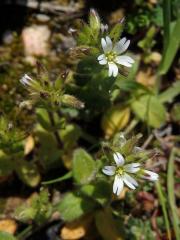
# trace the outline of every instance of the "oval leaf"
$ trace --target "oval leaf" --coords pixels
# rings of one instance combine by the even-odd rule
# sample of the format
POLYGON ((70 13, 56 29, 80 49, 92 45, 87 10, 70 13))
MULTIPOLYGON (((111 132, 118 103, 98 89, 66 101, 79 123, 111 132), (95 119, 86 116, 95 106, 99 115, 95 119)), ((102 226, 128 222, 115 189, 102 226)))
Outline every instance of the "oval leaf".
POLYGON ((85 150, 81 149, 77 149, 74 153, 73 160, 73 176, 77 183, 80 184, 86 184, 90 182, 94 177, 96 172, 96 166, 95 162, 92 158, 85 150))

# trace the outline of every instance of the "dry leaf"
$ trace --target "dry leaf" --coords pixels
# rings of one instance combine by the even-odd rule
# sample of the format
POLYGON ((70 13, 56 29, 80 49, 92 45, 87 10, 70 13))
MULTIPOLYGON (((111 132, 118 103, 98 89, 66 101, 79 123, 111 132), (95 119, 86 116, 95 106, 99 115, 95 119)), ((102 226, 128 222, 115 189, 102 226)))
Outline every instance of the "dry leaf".
POLYGON ((25 142, 24 153, 26 155, 28 155, 33 149, 35 145, 34 140, 34 139, 31 135, 29 136, 28 136, 25 142))
POLYGON ((67 152, 69 153, 65 153, 62 157, 63 162, 65 167, 69 170, 72 168, 72 152, 67 152))
POLYGON ((0 231, 9 232, 7 233, 14 234, 16 232, 17 228, 17 224, 15 220, 9 219, 3 219, 5 220, 0 220, 0 231))
POLYGON ((111 14, 110 16, 109 23, 111 24, 115 24, 120 21, 120 20, 124 18, 125 14, 123 13, 125 12, 123 8, 119 8, 121 9, 118 9, 111 14))
POLYGON ((104 130, 106 137, 106 138, 110 137, 116 133, 124 128, 128 123, 130 116, 130 109, 127 107, 122 107, 121 105, 118 105, 111 107, 104 115, 102 119, 101 125, 103 130, 104 130))
POLYGON ((81 238, 85 236, 87 232, 89 227, 92 220, 92 216, 86 216, 77 220, 66 224, 61 230, 61 238, 64 240, 76 240, 81 238))
POLYGON ((147 70, 139 71, 136 77, 137 82, 138 82, 146 86, 154 86, 156 79, 156 77, 153 73, 152 75, 152 71, 149 67, 147 70))

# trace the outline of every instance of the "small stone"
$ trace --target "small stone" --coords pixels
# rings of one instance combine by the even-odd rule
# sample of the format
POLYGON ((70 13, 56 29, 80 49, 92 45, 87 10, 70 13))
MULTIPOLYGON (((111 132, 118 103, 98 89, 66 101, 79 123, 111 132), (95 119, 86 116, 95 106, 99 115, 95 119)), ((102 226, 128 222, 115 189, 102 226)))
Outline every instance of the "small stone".
POLYGON ((161 61, 162 59, 162 55, 158 52, 152 52, 150 56, 150 60, 156 64, 158 65, 161 61))
POLYGON ((35 16, 38 21, 42 23, 45 23, 49 21, 50 19, 50 17, 44 14, 36 14, 35 16))
POLYGON ((27 56, 47 56, 49 52, 49 46, 48 42, 50 37, 50 31, 48 27, 43 25, 32 25, 34 26, 24 28, 24 29, 22 32, 22 38, 24 46, 25 54, 27 56))
POLYGON ((14 39, 13 32, 9 30, 5 31, 2 37, 2 39, 3 43, 8 45, 12 43, 14 39))
POLYGON ((67 224, 61 229, 61 231, 60 235, 61 239, 66 240, 76 240, 80 239, 85 236, 87 232, 89 227, 90 227, 92 221, 92 217, 90 216, 86 216, 84 217, 69 223, 65 223, 67 224))

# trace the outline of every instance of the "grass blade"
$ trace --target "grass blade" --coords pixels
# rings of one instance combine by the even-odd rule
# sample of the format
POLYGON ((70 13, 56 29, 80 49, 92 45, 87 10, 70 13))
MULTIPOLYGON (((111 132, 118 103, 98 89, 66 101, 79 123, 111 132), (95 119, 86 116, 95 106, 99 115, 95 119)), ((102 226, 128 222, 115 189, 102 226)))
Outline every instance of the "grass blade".
POLYGON ((172 224, 174 229, 175 235, 177 240, 180 240, 180 229, 179 222, 180 224, 179 218, 177 212, 178 212, 177 209, 175 201, 174 186, 174 164, 175 152, 176 152, 174 147, 171 152, 168 165, 167 178, 167 182, 168 196, 168 200, 172 214, 172 224))
POLYGON ((163 215, 165 223, 166 230, 167 232, 168 240, 169 240, 173 239, 171 238, 170 225, 168 217, 168 215, 166 207, 166 199, 161 186, 160 182, 158 182, 160 181, 156 182, 156 187, 160 204, 162 208, 163 215))

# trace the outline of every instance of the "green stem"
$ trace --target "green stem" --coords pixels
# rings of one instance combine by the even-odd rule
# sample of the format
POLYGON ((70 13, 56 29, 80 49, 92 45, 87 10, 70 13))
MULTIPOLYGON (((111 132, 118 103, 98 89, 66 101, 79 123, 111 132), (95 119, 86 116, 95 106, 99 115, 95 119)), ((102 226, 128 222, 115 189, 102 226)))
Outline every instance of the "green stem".
POLYGON ((19 240, 23 240, 24 239, 32 233, 32 225, 31 225, 26 228, 21 232, 17 235, 17 239, 19 240))
POLYGON ((137 119, 133 119, 129 125, 125 130, 125 134, 129 134, 135 127, 137 125, 139 121, 137 119))
POLYGON ((160 203, 160 204, 162 208, 163 215, 165 223, 166 230, 167 232, 168 240, 169 240, 173 239, 171 238, 170 225, 168 217, 168 215, 166 207, 166 199, 163 192, 160 182, 158 182, 160 181, 156 182, 156 187, 160 203))
POLYGON ((72 176, 72 171, 71 171, 67 173, 63 176, 49 181, 45 181, 40 184, 45 185, 46 185, 55 183, 63 181, 71 178, 72 176))
POLYGON ((174 190, 174 160, 176 152, 174 147, 171 152, 168 165, 167 178, 167 183, 168 195, 168 199, 170 207, 172 214, 172 223, 176 237, 177 240, 180 240, 180 225, 178 214, 177 215, 178 210, 177 210, 175 197, 174 190))
MULTIPOLYGON (((62 142, 59 134, 57 130, 52 131, 54 132, 54 135, 58 144, 59 147, 62 148, 63 148, 63 142, 62 142)), ((49 111, 48 110, 48 114, 50 121, 52 127, 55 127, 55 122, 53 112, 49 111)))

